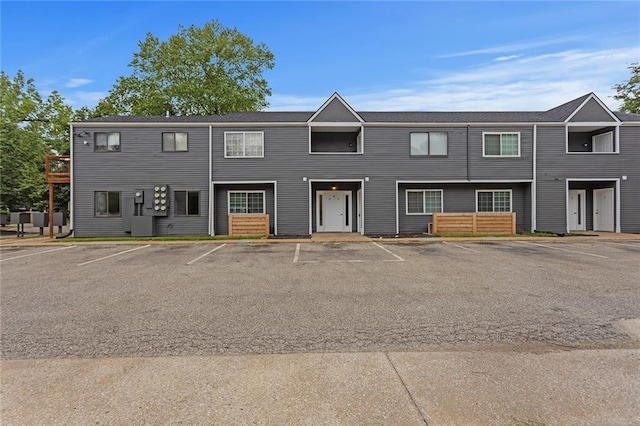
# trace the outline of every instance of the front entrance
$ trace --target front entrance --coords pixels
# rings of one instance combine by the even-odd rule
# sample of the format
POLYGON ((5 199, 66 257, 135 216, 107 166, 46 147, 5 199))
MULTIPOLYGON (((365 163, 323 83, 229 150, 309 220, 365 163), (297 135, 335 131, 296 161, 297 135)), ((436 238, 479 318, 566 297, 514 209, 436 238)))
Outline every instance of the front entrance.
POLYGON ((568 226, 569 231, 586 231, 586 190, 570 190, 569 193, 568 216, 569 221, 568 226))
POLYGON ((352 232, 352 191, 344 191, 330 190, 328 191, 316 191, 316 228, 318 232, 352 232))
POLYGON ((603 231, 614 232, 614 188, 605 188, 603 189, 593 189, 593 225, 594 231, 603 231))

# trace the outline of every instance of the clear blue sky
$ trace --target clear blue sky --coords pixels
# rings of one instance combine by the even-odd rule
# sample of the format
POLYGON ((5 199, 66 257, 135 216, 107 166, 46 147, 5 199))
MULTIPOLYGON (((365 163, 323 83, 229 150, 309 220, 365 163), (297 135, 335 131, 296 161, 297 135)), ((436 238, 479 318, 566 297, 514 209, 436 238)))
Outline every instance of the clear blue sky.
POLYGON ((163 39, 176 32, 178 25, 200 25, 214 18, 266 44, 275 55, 275 68, 265 74, 274 94, 270 99, 271 110, 315 110, 336 90, 357 110, 532 110, 547 109, 592 91, 613 109, 619 105, 612 97, 614 84, 629 80, 628 64, 640 61, 640 2, 479 2, 98 2, 1 1, 1 69, 12 77, 21 69, 45 93, 57 89, 72 106, 94 105, 114 84, 118 76, 125 75, 138 43, 148 31, 163 39))

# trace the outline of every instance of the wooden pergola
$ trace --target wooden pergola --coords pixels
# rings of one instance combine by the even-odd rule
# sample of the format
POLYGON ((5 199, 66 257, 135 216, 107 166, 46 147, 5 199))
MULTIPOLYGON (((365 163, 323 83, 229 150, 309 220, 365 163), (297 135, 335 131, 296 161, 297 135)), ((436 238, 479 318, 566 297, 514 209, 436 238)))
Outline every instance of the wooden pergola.
POLYGON ((49 213, 48 217, 49 225, 49 238, 53 238, 54 218, 54 184, 70 184, 71 179, 70 168, 71 157, 68 155, 45 155, 45 168, 46 180, 49 185, 49 213))

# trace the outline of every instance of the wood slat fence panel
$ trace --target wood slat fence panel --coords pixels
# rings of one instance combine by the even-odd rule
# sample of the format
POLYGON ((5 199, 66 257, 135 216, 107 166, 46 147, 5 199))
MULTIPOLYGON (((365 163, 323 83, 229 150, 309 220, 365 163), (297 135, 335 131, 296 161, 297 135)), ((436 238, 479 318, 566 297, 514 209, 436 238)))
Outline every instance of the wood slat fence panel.
POLYGON ((228 227, 230 236, 255 236, 259 235, 268 236, 270 231, 269 226, 269 215, 265 214, 233 215, 234 214, 228 216, 228 227))
POLYGON ((432 233, 437 234, 490 234, 503 233, 505 234, 516 233, 516 213, 433 213, 432 233))

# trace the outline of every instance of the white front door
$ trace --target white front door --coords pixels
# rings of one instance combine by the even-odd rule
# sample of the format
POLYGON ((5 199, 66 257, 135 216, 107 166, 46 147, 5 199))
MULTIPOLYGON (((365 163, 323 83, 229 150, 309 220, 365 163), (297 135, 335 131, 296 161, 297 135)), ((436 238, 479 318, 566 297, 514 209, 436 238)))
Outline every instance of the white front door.
POLYGON ((352 191, 317 191, 316 200, 316 228, 318 232, 351 232, 352 228, 352 209, 351 203, 352 191))
POLYGON ((569 220, 568 227, 569 231, 577 230, 582 231, 586 230, 585 220, 586 216, 585 212, 586 200, 586 190, 569 190, 568 219, 569 220))
POLYGON ((614 232, 614 188, 606 188, 604 189, 593 189, 593 206, 594 214, 593 225, 594 231, 605 231, 614 232))

